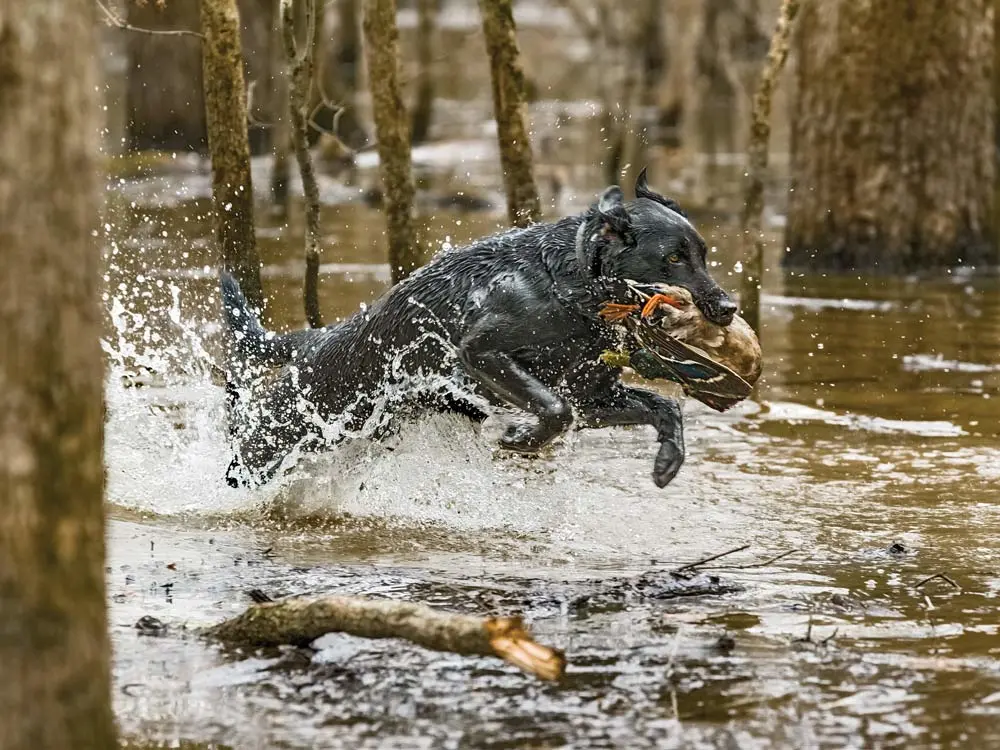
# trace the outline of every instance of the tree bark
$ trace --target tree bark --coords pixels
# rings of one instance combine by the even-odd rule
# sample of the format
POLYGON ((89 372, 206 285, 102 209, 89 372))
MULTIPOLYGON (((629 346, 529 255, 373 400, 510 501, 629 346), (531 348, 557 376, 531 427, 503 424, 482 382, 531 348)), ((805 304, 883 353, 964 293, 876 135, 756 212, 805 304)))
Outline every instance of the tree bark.
POLYGON ((396 23, 396 0, 365 0, 364 28, 366 55, 379 158, 379 167, 384 195, 384 207, 387 219, 388 253, 393 283, 402 280, 420 265, 421 255, 416 240, 413 214, 414 184, 412 173, 408 115, 402 100, 398 66, 398 29, 396 23))
POLYGON ((104 574, 103 363, 99 301, 100 252, 93 235, 98 220, 99 127, 96 5, 90 0, 0 0, 0 241, 5 265, 0 276, 0 587, 0 661, 5 670, 0 685, 0 746, 7 750, 108 749, 117 747, 110 701, 110 674, 104 574))
POLYGON ((760 333, 760 285, 763 274, 763 257, 762 216, 764 205, 765 178, 768 167, 771 107, 774 90, 788 55, 791 30, 800 6, 800 0, 783 0, 778 21, 770 46, 765 67, 761 74, 753 102, 751 131, 748 146, 747 183, 741 225, 745 264, 742 277, 740 300, 742 314, 755 332, 760 333))
POLYGON ((253 195, 247 127, 247 108, 240 39, 240 19, 236 0, 201 0, 201 30, 205 38, 203 44, 203 72, 205 108, 213 175, 213 206, 216 238, 220 249, 222 266, 232 272, 239 282, 250 304, 258 310, 263 309, 263 295, 260 277, 260 261, 255 239, 253 195))
POLYGON ((792 190, 788 216, 785 263, 794 268, 892 273, 945 268, 957 264, 996 263, 994 199, 994 135, 996 104, 993 91, 994 44, 993 3, 989 0, 955 0, 948 2, 828 0, 806 4, 802 11, 797 48, 797 97, 791 137, 792 190))
POLYGON ((540 219, 541 213, 540 201, 534 177, 531 146, 526 123, 526 100, 524 76, 520 61, 511 0, 479 0, 487 52, 490 60, 493 99, 502 171, 507 198, 508 212, 511 223, 516 226, 525 226, 540 219))
POLYGON ((412 144, 419 144, 428 140, 433 118, 433 109, 435 92, 434 79, 434 53, 440 0, 418 0, 417 56, 416 93, 412 117, 412 144))

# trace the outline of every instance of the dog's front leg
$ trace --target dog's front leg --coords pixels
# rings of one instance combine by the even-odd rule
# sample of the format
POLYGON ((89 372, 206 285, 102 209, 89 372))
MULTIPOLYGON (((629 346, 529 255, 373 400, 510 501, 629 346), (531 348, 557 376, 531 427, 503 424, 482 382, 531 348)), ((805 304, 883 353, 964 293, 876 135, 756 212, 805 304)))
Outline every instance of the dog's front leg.
POLYGON ((523 453, 534 453, 567 429, 573 421, 572 410, 568 402, 526 370, 507 353, 490 348, 490 337, 472 337, 462 340, 459 349, 459 355, 463 365, 470 375, 500 399, 535 416, 538 421, 534 424, 522 424, 509 426, 500 440, 501 447, 523 453))
POLYGON ((677 401, 646 390, 629 387, 616 383, 603 393, 594 396, 579 405, 580 427, 593 428, 647 424, 655 427, 660 447, 654 462, 653 479, 659 488, 665 487, 679 472, 685 457, 682 413, 677 401))

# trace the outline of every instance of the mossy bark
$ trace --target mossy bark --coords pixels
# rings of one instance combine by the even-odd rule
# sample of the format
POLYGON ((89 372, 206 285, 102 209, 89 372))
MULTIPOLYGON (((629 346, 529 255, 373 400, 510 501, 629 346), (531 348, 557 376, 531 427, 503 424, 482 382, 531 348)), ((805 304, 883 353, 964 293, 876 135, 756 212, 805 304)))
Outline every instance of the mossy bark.
POLYGON ((525 226, 540 219, 541 213, 540 201, 534 177, 531 144, 526 122, 526 103, 525 80, 520 60, 511 0, 479 0, 487 52, 490 62, 493 99, 502 171, 507 199, 509 219, 514 226, 525 226))
POLYGON ((213 176, 213 206, 216 237, 223 267, 231 271, 239 282, 250 304, 259 310, 264 306, 260 275, 260 261, 255 239, 253 195, 247 127, 247 104, 242 62, 239 13, 236 0, 201 0, 201 29, 203 36, 203 74, 205 109, 213 176))
POLYGON ((0 243, 4 266, 0 278, 0 604, 0 746, 7 750, 108 749, 117 747, 110 701, 110 673, 104 575, 103 358, 100 346, 100 250, 94 237, 99 211, 99 133, 96 5, 90 0, 0 0, 0 243))
POLYGON ((995 179, 994 12, 992 0, 955 0, 948 2, 828 0, 805 4, 800 15, 797 49, 797 92, 791 138, 791 168, 793 183, 788 212, 786 265, 793 268, 894 273, 945 268, 957 264, 996 263, 994 196, 995 179))
POLYGON ((396 0, 365 0, 364 30, 366 54, 379 159, 379 168, 384 194, 384 208, 387 220, 388 254, 393 283, 402 280, 421 264, 421 254, 416 242, 415 225, 413 214, 414 184, 412 173, 408 114, 402 99, 399 75, 396 0))

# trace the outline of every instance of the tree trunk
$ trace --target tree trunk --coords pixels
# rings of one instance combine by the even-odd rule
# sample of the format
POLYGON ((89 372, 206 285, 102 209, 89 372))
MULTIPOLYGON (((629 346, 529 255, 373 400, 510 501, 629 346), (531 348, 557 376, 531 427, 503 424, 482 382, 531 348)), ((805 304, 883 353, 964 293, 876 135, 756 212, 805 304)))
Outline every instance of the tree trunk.
POLYGON ((520 61, 511 0, 479 0, 487 51, 490 59, 492 88, 500 156, 510 221, 514 226, 525 226, 540 219, 541 211, 538 193, 534 178, 531 146, 526 123, 526 100, 524 76, 520 61))
POLYGON ((793 183, 788 216, 785 263, 794 268, 893 273, 948 267, 957 264, 996 263, 997 257, 993 226, 995 100, 993 86, 993 3, 988 0, 954 0, 950 2, 829 0, 805 4, 801 14, 797 55, 797 92, 791 142, 791 168, 793 183))
POLYGON ((747 149, 748 157, 747 178, 741 224, 744 265, 740 294, 741 313, 755 332, 760 333, 760 301, 764 246, 762 230, 762 216, 764 205, 765 178, 768 168, 772 100, 775 89, 789 52, 789 41, 792 27, 800 6, 800 0, 783 0, 774 34, 771 41, 766 64, 761 74, 753 100, 750 136, 747 149))
POLYGON ((110 701, 110 674, 104 574, 103 363, 99 301, 100 253, 93 235, 98 220, 98 161, 99 133, 96 5, 90 0, 0 0, 0 241, 5 265, 0 276, 0 635, 0 663, 5 669, 0 685, 0 746, 7 750, 108 749, 117 747, 110 701))
POLYGON ((434 52, 436 44, 436 32, 440 0, 418 0, 417 57, 416 95, 413 108, 412 123, 412 143, 417 144, 427 141, 430 132, 433 116, 434 90, 434 52))
POLYGON ((411 167, 409 127, 407 112, 402 100, 398 66, 398 31, 396 23, 396 0, 365 0, 364 30, 366 54, 379 158, 379 168, 384 194, 384 207, 387 219, 388 253, 393 282, 401 281, 420 265, 421 255, 416 242, 413 214, 414 184, 411 167))
POLYGON ((314 80, 316 50, 321 47, 320 42, 324 16, 321 0, 306 0, 298 4, 295 0, 280 0, 282 33, 288 74, 288 113, 292 140, 304 193, 305 223, 305 272, 303 300, 307 323, 312 328, 319 328, 323 326, 318 297, 318 279, 320 260, 319 238, 320 234, 320 203, 318 185, 308 143, 308 113, 306 106, 308 92, 314 80), (295 11, 296 4, 304 9, 307 33, 299 46, 295 40, 295 11))
POLYGON ((263 296, 260 277, 260 262, 255 240, 253 196, 247 128, 247 111, 241 52, 239 11, 235 0, 201 0, 201 29, 205 38, 203 44, 203 73, 205 106, 209 147, 212 156, 214 221, 222 266, 232 272, 239 282, 250 304, 258 310, 263 309, 263 296))

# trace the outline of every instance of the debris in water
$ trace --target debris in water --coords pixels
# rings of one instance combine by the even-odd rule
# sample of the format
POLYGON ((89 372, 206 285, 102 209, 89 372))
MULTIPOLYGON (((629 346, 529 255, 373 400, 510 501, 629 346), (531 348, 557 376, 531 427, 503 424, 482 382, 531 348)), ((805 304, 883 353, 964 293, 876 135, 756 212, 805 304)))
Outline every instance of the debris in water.
POLYGON ((468 655, 496 656, 541 679, 558 680, 564 672, 566 662, 563 652, 535 643, 519 617, 484 618, 440 612, 422 604, 339 596, 297 597, 272 602, 262 591, 248 592, 255 602, 242 614, 206 630, 207 635, 224 643, 247 647, 263 647, 285 645, 307 646, 324 634, 336 632, 367 638, 400 638, 432 650, 468 655))
POLYGON ((160 620, 152 616, 147 615, 142 617, 135 623, 134 628, 139 631, 138 635, 152 636, 156 637, 163 636, 167 630, 167 626, 160 620))

